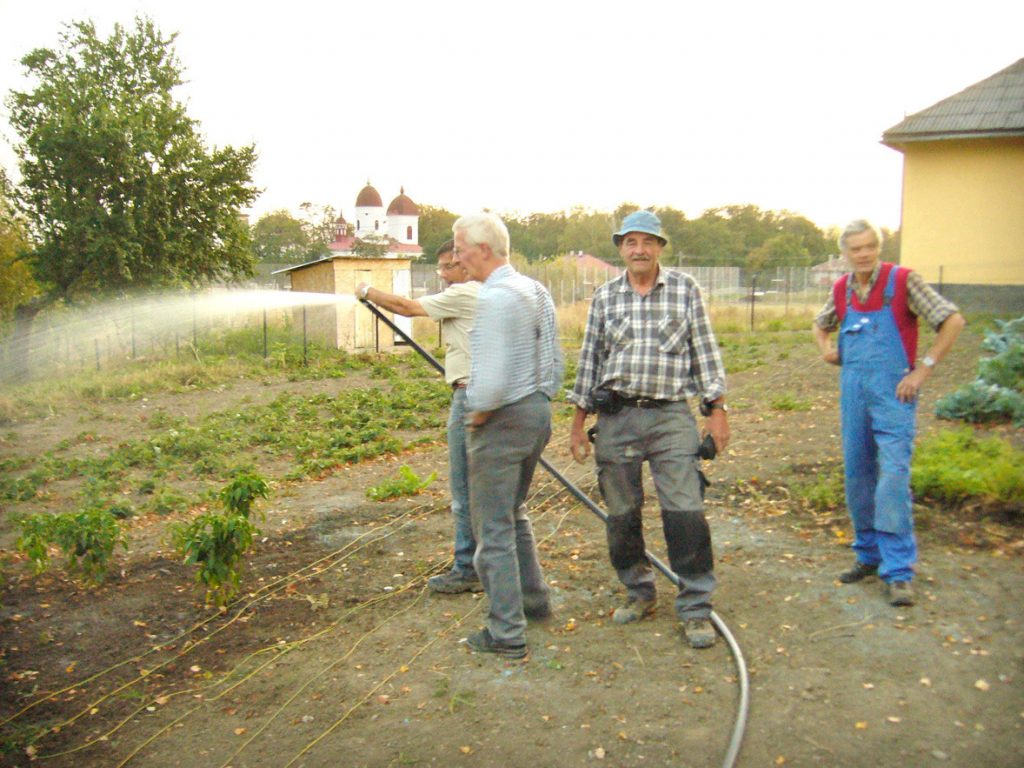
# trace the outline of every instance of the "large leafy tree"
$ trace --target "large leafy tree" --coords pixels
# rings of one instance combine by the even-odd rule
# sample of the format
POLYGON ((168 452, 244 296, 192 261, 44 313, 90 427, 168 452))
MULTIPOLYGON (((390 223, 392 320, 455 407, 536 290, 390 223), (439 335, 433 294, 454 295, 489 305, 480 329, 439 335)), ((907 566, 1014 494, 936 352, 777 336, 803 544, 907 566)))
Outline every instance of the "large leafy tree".
POLYGON ((35 88, 10 93, 7 100, 12 126, 21 140, 15 147, 22 179, 13 194, 35 244, 29 258, 35 275, 54 298, 74 299, 87 295, 122 292, 135 288, 193 285, 207 281, 233 279, 252 274, 253 256, 249 229, 238 213, 257 197, 250 177, 256 157, 254 147, 208 149, 182 104, 175 100, 173 90, 182 83, 182 70, 173 49, 174 34, 165 38, 150 20, 137 18, 131 31, 117 25, 108 39, 100 39, 92 22, 77 22, 64 27, 58 48, 33 50, 20 60, 35 88))
POLYGON ((38 288, 23 258, 31 247, 23 224, 16 216, 8 203, 6 177, 0 168, 0 321, 10 319, 15 309, 30 299, 38 292, 38 288))

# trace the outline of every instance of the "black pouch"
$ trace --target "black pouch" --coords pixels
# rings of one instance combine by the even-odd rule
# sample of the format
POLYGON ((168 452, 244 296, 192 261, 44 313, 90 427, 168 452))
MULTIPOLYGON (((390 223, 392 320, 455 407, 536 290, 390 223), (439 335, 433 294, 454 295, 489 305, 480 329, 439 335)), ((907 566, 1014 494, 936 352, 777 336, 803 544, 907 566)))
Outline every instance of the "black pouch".
POLYGON ((601 413, 610 415, 615 414, 622 410, 623 405, 618 395, 615 391, 603 388, 596 388, 592 394, 592 399, 595 411, 601 413))

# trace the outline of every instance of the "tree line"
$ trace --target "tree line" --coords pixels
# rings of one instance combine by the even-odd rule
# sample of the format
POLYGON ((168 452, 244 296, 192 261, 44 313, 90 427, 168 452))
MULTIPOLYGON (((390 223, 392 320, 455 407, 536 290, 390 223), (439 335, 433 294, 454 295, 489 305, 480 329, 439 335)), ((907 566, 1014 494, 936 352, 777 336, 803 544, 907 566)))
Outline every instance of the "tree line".
MULTIPOLYGON (((253 276, 257 262, 302 263, 326 256, 335 234, 337 214, 332 207, 303 202, 298 217, 285 209, 270 212, 251 225, 241 214, 260 194, 252 180, 256 147, 209 147, 173 90, 183 82, 183 70, 174 50, 175 35, 164 36, 147 17, 126 28, 116 24, 108 38, 100 37, 91 21, 65 24, 56 47, 33 49, 20 60, 32 88, 8 92, 5 101, 17 140, 14 145, 21 180, 13 185, 0 167, 0 320, 20 309, 30 316, 48 303, 81 301, 143 289, 194 287, 213 282, 234 282, 253 276)), ((670 241, 663 258, 667 264, 741 266, 754 269, 815 264, 836 251, 835 232, 826 232, 800 215, 786 211, 767 211, 750 204, 713 208, 692 219, 672 207, 656 207, 670 241)), ((616 265, 619 259, 610 237, 620 219, 640 206, 625 202, 612 212, 599 212, 579 207, 563 212, 505 216, 514 252, 535 263, 579 250, 616 265)), ((420 205, 419 238, 427 261, 434 261, 437 247, 450 237, 456 214, 440 206, 420 205)))
MULTIPOLYGON (((837 231, 823 230, 803 216, 787 211, 762 210, 757 205, 745 204, 710 208, 694 219, 671 207, 650 206, 660 217, 669 242, 662 257, 666 264, 682 266, 739 266, 754 271, 779 267, 807 267, 821 262, 837 252, 837 231)), ((582 252, 616 265, 620 257, 610 238, 625 215, 641 208, 634 203, 625 203, 609 214, 578 207, 562 212, 504 216, 514 251, 532 263, 549 260, 569 253, 582 252)), ((334 209, 303 204, 302 216, 295 217, 283 209, 263 215, 252 228, 255 246, 259 259, 279 263, 300 263, 329 255, 329 244, 334 236, 334 209)), ((451 228, 458 215, 441 207, 420 205, 419 238, 426 261, 436 261, 436 249, 451 236, 451 228)), ((887 258, 898 258, 898 237, 886 232, 887 258)))

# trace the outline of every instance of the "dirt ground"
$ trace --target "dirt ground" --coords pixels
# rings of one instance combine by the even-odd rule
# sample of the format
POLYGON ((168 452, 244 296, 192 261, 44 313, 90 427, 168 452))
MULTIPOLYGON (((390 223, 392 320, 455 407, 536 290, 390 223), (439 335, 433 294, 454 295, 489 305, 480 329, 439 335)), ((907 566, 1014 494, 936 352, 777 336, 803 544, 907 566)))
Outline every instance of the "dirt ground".
MULTIPOLYGON (((97 590, 81 589, 58 574, 30 577, 23 563, 8 562, 0 603, 0 715, 4 765, 91 766, 687 766, 721 766, 729 744, 739 701, 737 666, 725 642, 699 652, 683 643, 672 610, 672 585, 661 580, 658 613, 637 625, 615 626, 608 617, 623 595, 607 559, 602 523, 541 471, 530 504, 547 577, 553 588, 555 616, 528 628, 529 658, 519 663, 469 653, 462 639, 483 623, 486 597, 431 595, 425 578, 448 567, 450 541, 445 446, 439 443, 387 459, 343 468, 320 480, 274 485, 261 541, 245 572, 245 596, 222 613, 202 606, 202 593, 165 543, 167 518, 132 521, 131 551, 121 558, 122 571, 97 590), (421 496, 385 503, 367 501, 363 491, 405 463, 421 474, 437 469, 441 479, 421 496), (48 731, 26 752, 24 744, 42 726, 48 731)), ((709 465, 708 513, 716 550, 716 612, 737 639, 749 671, 751 706, 738 766, 1024 766, 1024 576, 1018 532, 964 513, 953 518, 920 506, 918 605, 900 610, 886 604, 878 580, 842 586, 833 577, 851 562, 845 517, 810 514, 791 499, 789 487, 835 465, 839 457, 836 371, 818 363, 810 340, 786 357, 730 377, 733 443, 727 454, 709 465), (809 410, 776 411, 766 403, 781 391, 813 404, 809 410)), ((275 388, 340 388, 351 381, 265 385, 242 382, 226 390, 162 396, 90 416, 90 431, 122 435, 143 408, 190 416, 271 397, 275 388)), ((930 382, 921 406, 921 431, 935 429, 934 398, 973 377, 978 337, 967 333, 930 382)), ((20 451, 30 442, 40 448, 81 430, 79 415, 54 414, 46 420, 13 426, 20 451)), ((568 423, 562 419, 545 457, 596 499, 593 466, 573 466, 567 451, 568 423)), ((664 549, 655 505, 648 505, 648 546, 659 557, 664 549)))

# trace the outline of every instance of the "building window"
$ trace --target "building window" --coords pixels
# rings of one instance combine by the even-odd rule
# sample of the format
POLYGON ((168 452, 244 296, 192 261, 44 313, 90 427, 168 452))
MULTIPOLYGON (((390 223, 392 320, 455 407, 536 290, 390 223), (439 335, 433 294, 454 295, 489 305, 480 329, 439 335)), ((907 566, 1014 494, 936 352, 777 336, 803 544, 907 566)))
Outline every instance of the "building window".
POLYGON ((379 221, 377 220, 376 219, 374 223, 375 225, 375 231, 378 231, 379 229, 379 221))
POLYGON ((361 223, 358 219, 357 221, 357 230, 358 232, 361 228, 361 223))
POLYGON ((413 239, 413 230, 411 225, 407 227, 406 239, 410 241, 410 243, 413 239))

